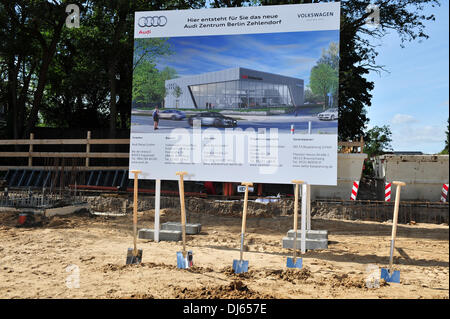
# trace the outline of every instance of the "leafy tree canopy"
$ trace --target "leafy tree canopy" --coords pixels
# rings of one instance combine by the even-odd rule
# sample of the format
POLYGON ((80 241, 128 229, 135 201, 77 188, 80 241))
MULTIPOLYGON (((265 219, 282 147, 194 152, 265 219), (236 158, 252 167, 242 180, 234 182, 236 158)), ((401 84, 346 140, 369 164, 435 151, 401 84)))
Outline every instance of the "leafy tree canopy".
POLYGON ((381 155, 386 152, 393 150, 391 145, 392 139, 391 140, 392 134, 389 125, 385 125, 380 127, 376 126, 366 132, 365 141, 364 151, 370 157, 381 155))

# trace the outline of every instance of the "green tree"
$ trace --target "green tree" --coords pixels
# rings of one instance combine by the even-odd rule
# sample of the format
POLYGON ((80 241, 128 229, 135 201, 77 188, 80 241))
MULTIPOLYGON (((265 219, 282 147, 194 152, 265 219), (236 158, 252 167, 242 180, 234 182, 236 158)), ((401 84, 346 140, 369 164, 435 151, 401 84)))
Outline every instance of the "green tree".
POLYGON ((310 78, 310 83, 309 85, 313 94, 320 95, 324 104, 324 109, 328 107, 328 93, 333 93, 337 90, 338 84, 338 75, 337 71, 333 69, 329 64, 322 63, 313 67, 311 71, 310 78))
POLYGON ((385 125, 381 127, 375 126, 366 132, 365 136, 365 140, 364 153, 368 154, 369 158, 374 156, 381 155, 388 151, 392 151, 392 145, 391 147, 392 138, 391 140, 392 133, 388 125, 385 125))
POLYGON ((18 139, 27 137, 37 122, 39 112, 41 107, 48 78, 48 73, 56 52, 57 45, 60 40, 66 16, 65 9, 66 1, 1 1, 0 6, 0 54, 7 83, 1 89, 0 95, 7 101, 7 127, 8 135, 18 139))
POLYGON ((317 64, 325 64, 329 65, 332 69, 338 71, 339 67, 339 44, 335 42, 331 42, 328 48, 322 50, 322 54, 320 59, 318 60, 317 64))
POLYGON ((163 104, 164 98, 167 94, 165 86, 165 81, 176 77, 176 72, 173 68, 167 67, 160 71, 156 67, 156 66, 147 59, 140 62, 134 71, 132 91, 132 98, 134 103, 147 104, 154 103, 163 104))
POLYGON ((164 94, 164 84, 159 73, 154 64, 148 61, 144 61, 135 69, 133 79, 133 101, 137 103, 149 104, 150 103, 159 101, 164 94))
POLYGON ((15 138, 26 137, 41 118, 47 125, 76 127, 78 125, 110 126, 110 136, 114 138, 116 126, 126 127, 130 117, 131 93, 133 66, 134 28, 134 12, 145 10, 164 10, 198 8, 204 6, 205 0, 171 0, 165 1, 129 0, 60 0, 22 0, 12 1, 0 0, 0 66, 2 82, 0 86, 0 101, 6 101, 7 135, 15 138), (80 29, 68 29, 64 27, 66 16, 65 8, 68 3, 75 3, 81 8, 81 18, 80 29))

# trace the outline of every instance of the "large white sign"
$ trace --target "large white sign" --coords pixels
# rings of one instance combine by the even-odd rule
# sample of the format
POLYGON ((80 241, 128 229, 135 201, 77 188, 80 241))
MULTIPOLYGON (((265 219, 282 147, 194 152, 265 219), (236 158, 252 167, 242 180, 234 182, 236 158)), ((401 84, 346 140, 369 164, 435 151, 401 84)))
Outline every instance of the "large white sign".
POLYGON ((139 169, 143 171, 142 179, 176 180, 176 171, 188 171, 187 180, 237 182, 290 183, 292 179, 302 179, 310 184, 325 185, 336 185, 337 178, 338 76, 340 3, 329 3, 216 9, 139 12, 135 14, 135 43, 130 153, 130 170, 139 169))

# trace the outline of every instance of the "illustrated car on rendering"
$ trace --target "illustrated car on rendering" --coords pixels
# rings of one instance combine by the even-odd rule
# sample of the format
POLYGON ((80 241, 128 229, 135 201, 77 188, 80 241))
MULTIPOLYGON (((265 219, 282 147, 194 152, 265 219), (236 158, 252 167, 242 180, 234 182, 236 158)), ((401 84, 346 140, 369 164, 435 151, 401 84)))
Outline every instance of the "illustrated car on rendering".
POLYGON ((161 119, 180 120, 182 120, 186 118, 186 116, 184 112, 177 110, 172 110, 168 109, 166 110, 160 111, 159 114, 161 119))
POLYGON ((325 111, 318 114, 318 119, 321 120, 334 120, 338 119, 338 109, 336 108, 330 108, 325 111))
POLYGON ((193 121, 196 120, 200 120, 202 126, 228 127, 232 127, 237 126, 237 121, 231 117, 227 117, 217 112, 206 112, 198 114, 197 114, 191 117, 189 117, 188 121, 189 125, 193 126, 193 121))

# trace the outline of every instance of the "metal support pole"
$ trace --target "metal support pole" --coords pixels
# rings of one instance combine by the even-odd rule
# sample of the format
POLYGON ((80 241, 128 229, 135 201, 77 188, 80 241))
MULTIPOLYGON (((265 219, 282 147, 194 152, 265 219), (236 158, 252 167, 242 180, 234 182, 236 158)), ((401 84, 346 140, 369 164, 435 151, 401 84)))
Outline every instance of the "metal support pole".
POLYGON ((306 253, 306 224, 307 204, 307 184, 302 184, 302 199, 301 220, 301 252, 302 254, 306 253))
POLYGON ((159 242, 160 221, 160 205, 161 185, 161 179, 160 181, 159 179, 155 181, 155 211, 154 230, 154 240, 155 242, 159 242))
POLYGON ((306 228, 307 230, 311 230, 311 185, 309 184, 307 184, 307 215, 306 228))

